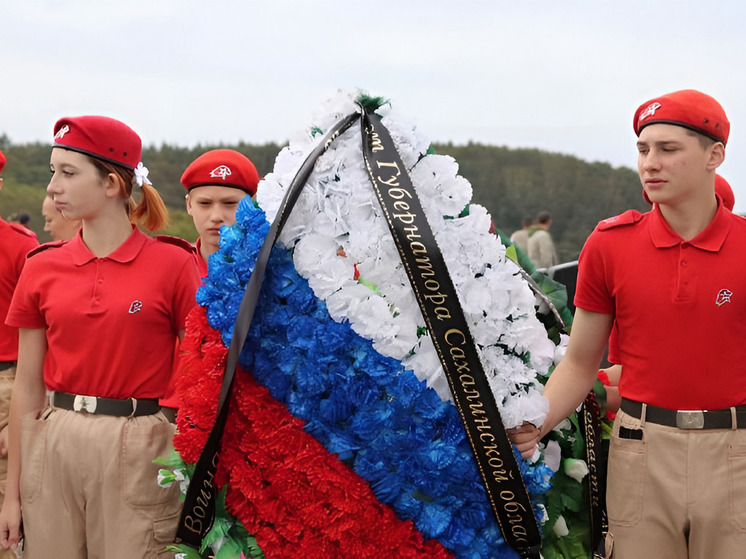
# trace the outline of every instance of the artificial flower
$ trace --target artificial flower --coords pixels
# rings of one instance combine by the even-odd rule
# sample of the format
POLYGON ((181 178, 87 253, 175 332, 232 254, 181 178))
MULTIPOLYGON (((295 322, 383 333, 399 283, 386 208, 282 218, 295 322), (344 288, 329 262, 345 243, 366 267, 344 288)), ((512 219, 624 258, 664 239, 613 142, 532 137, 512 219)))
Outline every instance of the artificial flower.
MULTIPOLYGON (((225 492, 227 526, 241 527, 242 548, 269 557, 326 556, 363 557, 518 557, 501 536, 441 366, 365 170, 360 149, 360 128, 355 124, 335 140, 317 162, 272 253, 248 338, 241 352, 216 482, 225 492)), ((414 126, 388 113, 383 117, 423 200, 424 211, 445 258, 489 382, 506 426, 542 422, 548 411, 542 385, 561 353, 536 314, 536 298, 498 237, 489 233, 490 219, 486 209, 471 202, 471 189, 452 159, 427 153, 428 146, 414 126)), ((181 386, 183 395, 175 444, 188 467, 197 460, 215 417, 215 404, 238 309, 265 235, 302 160, 336 121, 358 108, 351 95, 340 94, 316 117, 310 130, 293 137, 257 190, 258 208, 246 198, 239 206, 236 225, 221 230, 220 251, 209 258, 210 273, 196 297, 200 305, 188 322, 181 386)), ((530 464, 517 458, 538 519, 550 521, 557 516, 541 503, 551 485, 552 471, 541 459, 530 464)), ((237 537, 218 531, 209 537, 214 551, 230 554, 237 537)))

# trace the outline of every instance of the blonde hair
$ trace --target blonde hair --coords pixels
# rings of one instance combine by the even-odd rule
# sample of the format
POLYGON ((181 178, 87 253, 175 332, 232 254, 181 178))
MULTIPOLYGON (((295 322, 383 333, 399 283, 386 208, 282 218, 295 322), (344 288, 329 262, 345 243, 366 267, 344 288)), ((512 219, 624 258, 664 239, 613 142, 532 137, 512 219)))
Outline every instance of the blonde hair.
POLYGON ((135 183, 134 171, 119 165, 91 157, 92 161, 104 179, 110 174, 114 174, 119 179, 121 196, 125 200, 130 221, 135 224, 143 224, 151 233, 164 228, 168 226, 168 211, 162 199, 156 189, 151 185, 144 183, 141 188, 142 194, 140 202, 136 202, 132 196, 132 190, 135 183))

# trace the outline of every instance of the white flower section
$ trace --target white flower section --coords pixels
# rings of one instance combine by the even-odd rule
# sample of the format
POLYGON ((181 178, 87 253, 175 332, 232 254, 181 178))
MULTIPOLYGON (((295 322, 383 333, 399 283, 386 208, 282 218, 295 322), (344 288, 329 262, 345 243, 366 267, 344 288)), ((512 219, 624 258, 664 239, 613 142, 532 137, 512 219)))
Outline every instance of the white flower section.
POLYGON ((565 353, 567 349, 567 345, 569 341, 569 336, 566 334, 561 334, 560 336, 561 340, 559 345, 557 345, 555 349, 554 362, 555 365, 559 364, 565 353))
MULTIPOLYGON (((362 154, 360 126, 356 123, 336 140, 318 160, 280 236, 280 244, 294 250, 294 263, 299 274, 307 279, 315 294, 325 301, 334 321, 348 321, 358 334, 372 340, 377 352, 400 360, 444 399, 451 399, 450 390, 401 261, 366 172, 362 154), (355 279, 356 270, 361 281, 355 279)), ((541 425, 548 409, 536 374, 545 375, 559 354, 535 315, 535 298, 496 236, 489 233, 491 219, 485 208, 471 203, 472 187, 458 172, 458 165, 451 156, 425 155, 430 143, 418 135, 415 126, 391 112, 382 117, 409 172, 428 221, 446 261, 480 357, 506 426, 517 426, 525 420, 541 425), (466 206, 469 214, 459 218, 466 206)), ((297 134, 276 159, 274 171, 260 183, 256 198, 270 220, 274 219, 285 191, 307 155, 335 123, 358 109, 351 95, 342 93, 325 103, 314 119, 312 130, 297 134)))

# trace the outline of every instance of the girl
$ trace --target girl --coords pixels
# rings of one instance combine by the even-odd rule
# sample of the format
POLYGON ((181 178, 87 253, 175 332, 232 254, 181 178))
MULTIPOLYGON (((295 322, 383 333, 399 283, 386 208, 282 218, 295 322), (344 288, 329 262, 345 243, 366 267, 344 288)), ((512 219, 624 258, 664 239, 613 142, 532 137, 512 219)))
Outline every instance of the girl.
POLYGON ((82 220, 81 232, 70 242, 50 243, 31 253, 18 284, 6 322, 20 329, 19 354, 15 390, 11 408, 7 494, 0 516, 0 544, 16 548, 21 536, 22 512, 26 558, 48 557, 121 559, 166 557, 165 546, 173 540, 180 510, 178 486, 162 490, 157 484, 157 467, 151 461, 170 452, 173 428, 157 406, 169 380, 176 338, 183 335, 185 317, 193 305, 199 278, 188 243, 168 238, 149 238, 134 226, 141 221, 152 232, 164 226, 167 211, 160 197, 146 179, 147 171, 141 164, 141 138, 123 123, 106 117, 87 116, 59 119, 54 128, 55 137, 50 162, 52 177, 46 189, 65 218, 82 220), (142 201, 137 205, 131 197, 133 185, 142 189, 142 201))

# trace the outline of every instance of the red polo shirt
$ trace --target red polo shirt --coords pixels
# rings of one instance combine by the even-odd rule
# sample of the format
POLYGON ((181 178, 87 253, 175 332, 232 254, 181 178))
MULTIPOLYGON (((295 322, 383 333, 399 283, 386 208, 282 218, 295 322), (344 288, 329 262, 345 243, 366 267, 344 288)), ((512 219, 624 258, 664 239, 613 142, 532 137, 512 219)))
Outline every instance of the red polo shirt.
MULTIPOLYGON (((165 396, 161 399, 160 403, 162 407, 179 408, 179 399, 176 384, 179 367, 178 358, 174 362, 174 371, 165 396)), ((208 274, 207 262, 203 259, 200 252, 201 244, 201 239, 198 238, 195 245, 192 246, 192 251, 200 278, 206 278, 208 274)), ((177 342, 176 349, 176 355, 179 356, 179 345, 177 342)), ((194 304, 196 307, 196 300, 194 304)))
POLYGON ((206 278, 208 275, 208 265, 201 255, 201 238, 198 238, 193 248, 194 253, 195 261, 197 265, 199 274, 201 278, 206 278))
POLYGON ((35 247, 38 243, 34 234, 23 226, 14 224, 9 224, 0 218, 0 319, 0 361, 13 361, 17 360, 18 344, 18 329, 5 325, 5 320, 18 279, 26 260, 26 254, 35 247))
POLYGON ((618 325, 618 356, 623 368, 619 389, 623 397, 673 409, 711 409, 746 404, 746 268, 743 263, 746 256, 746 220, 730 212, 719 203, 717 213, 706 229, 691 241, 684 241, 670 229, 657 207, 647 214, 631 211, 600 223, 588 239, 579 258, 579 273, 575 299, 576 306, 591 311, 614 315, 618 325))
POLYGON ((104 258, 97 258, 86 247, 80 234, 68 243, 53 245, 31 256, 23 270, 7 319, 9 325, 22 328, 47 328, 48 350, 44 376, 47 389, 80 394, 117 398, 157 398, 163 396, 171 373, 175 343, 178 331, 184 328, 185 318, 193 306, 199 279, 193 257, 187 249, 148 237, 135 228, 132 234, 115 252, 104 258))

